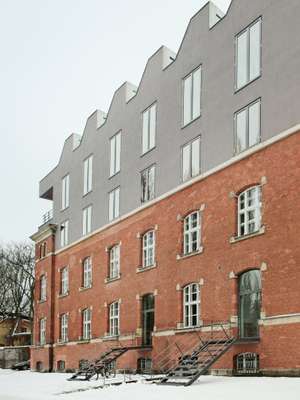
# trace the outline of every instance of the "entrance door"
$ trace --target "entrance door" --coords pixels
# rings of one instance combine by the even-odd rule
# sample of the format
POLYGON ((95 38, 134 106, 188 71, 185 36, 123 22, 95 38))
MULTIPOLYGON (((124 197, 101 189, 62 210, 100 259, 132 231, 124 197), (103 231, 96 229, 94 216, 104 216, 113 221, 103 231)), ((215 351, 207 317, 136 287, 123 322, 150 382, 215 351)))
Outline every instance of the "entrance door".
POLYGON ((144 345, 148 346, 152 344, 152 335, 154 324, 154 298, 153 294, 148 294, 143 296, 142 301, 142 328, 143 330, 142 335, 142 339, 143 345, 144 345))
POLYGON ((259 270, 251 270, 241 275, 239 279, 239 334, 240 338, 250 339, 259 337, 259 326, 258 322, 260 318, 261 304, 261 276, 259 270))

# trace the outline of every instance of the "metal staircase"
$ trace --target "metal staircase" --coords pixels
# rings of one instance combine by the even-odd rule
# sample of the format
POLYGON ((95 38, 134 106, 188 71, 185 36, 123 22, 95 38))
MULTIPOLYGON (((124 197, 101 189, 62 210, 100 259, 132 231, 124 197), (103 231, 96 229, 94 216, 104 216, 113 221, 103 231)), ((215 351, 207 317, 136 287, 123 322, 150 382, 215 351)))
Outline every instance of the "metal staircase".
POLYGON ((164 377, 160 379, 157 383, 163 385, 177 385, 188 386, 194 383, 201 375, 205 374, 212 365, 225 353, 226 353, 236 340, 236 338, 231 336, 225 329, 223 324, 210 324, 211 330, 210 338, 207 334, 198 335, 199 340, 197 345, 181 354, 175 366, 170 369, 164 377))

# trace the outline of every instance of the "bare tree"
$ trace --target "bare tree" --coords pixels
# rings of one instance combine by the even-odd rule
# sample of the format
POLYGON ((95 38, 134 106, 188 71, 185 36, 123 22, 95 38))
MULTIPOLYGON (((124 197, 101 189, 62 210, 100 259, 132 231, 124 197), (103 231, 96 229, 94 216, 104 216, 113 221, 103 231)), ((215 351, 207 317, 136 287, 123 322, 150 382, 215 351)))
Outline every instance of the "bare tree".
POLYGON ((4 319, 8 316, 13 315, 16 317, 26 316, 32 319, 33 313, 33 302, 34 280, 34 249, 32 245, 27 243, 13 243, 11 244, 0 247, 0 318, 4 319))

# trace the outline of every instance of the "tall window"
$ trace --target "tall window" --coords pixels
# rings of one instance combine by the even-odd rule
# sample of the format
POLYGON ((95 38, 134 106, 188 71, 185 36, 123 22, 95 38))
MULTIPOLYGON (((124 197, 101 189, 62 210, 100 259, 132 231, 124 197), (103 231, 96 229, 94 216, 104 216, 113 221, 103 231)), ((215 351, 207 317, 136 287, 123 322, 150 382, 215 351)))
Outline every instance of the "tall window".
POLYGON ((240 111, 235 114, 235 133, 236 153, 242 152, 244 150, 251 147, 256 144, 260 142, 261 130, 261 101, 260 99, 255 102, 249 105, 240 111))
POLYGON ((120 209, 120 186, 109 193, 109 221, 111 221, 119 217, 120 209))
POLYGON ((242 236, 253 233, 259 230, 261 226, 261 190, 260 186, 256 186, 246 190, 239 195, 238 200, 238 236, 242 236))
POLYGON ((261 75, 261 25, 262 23, 260 18, 240 33, 236 38, 236 90, 244 86, 261 75))
POLYGON ((143 235, 142 241, 143 245, 143 267, 149 267, 155 264, 155 232, 152 230, 143 235))
POLYGON ((200 213, 199 211, 195 211, 188 215, 184 220, 184 254, 189 254, 198 251, 200 248, 200 213))
POLYGON ((109 305, 109 332, 110 336, 118 336, 119 334, 119 303, 118 301, 109 305))
POLYGON ((44 242, 39 246, 39 250, 40 254, 39 253, 40 259, 44 258, 47 254, 47 246, 46 242, 44 242))
POLYGON ((91 287, 92 283, 92 264, 91 259, 92 258, 88 257, 84 259, 83 264, 83 286, 84 288, 88 288, 91 287))
POLYGON ((92 207, 91 205, 83 209, 83 218, 82 223, 83 221, 82 230, 83 235, 86 235, 90 233, 91 231, 92 213, 92 207))
POLYGON ((149 201, 153 199, 155 194, 155 165, 152 166, 144 170, 141 174, 141 192, 142 190, 141 197, 141 202, 145 202, 149 201))
POLYGON ((60 273, 61 277, 61 295, 65 295, 68 294, 69 288, 69 274, 68 269, 69 268, 65 267, 63 268, 62 268, 60 273))
POLYGON ((68 340, 68 314, 62 314, 60 318, 60 338, 62 342, 67 342, 68 340))
POLYGON ((199 137, 194 140, 188 143, 182 147, 182 180, 185 181, 198 175, 199 175, 200 171, 200 137, 199 137))
POLYGON ((186 125, 200 116, 201 108, 201 67, 198 67, 183 80, 184 99, 183 100, 183 124, 186 125))
POLYGON ((46 299, 46 276, 44 275, 42 275, 40 279, 40 301, 45 301, 46 299))
POLYGON ((184 288, 183 292, 183 296, 184 322, 184 327, 194 327, 199 325, 200 307, 200 293, 199 284, 193 283, 184 288))
POLYGON ((92 190, 92 171, 93 157, 91 154, 91 156, 84 160, 84 182, 83 193, 84 195, 88 193, 92 190))
POLYGON ((69 189, 70 177, 71 176, 67 175, 62 179, 62 192, 61 206, 62 210, 67 209, 65 208, 69 207, 69 189))
POLYGON ((39 333, 40 345, 42 345, 46 344, 46 318, 41 318, 39 322, 39 326, 40 330, 39 333))
POLYGON ((63 247, 67 245, 69 241, 69 220, 62 222, 60 226, 60 243, 61 247, 63 247))
POLYGON ((114 175, 120 171, 120 164, 121 144, 121 131, 114 136, 110 139, 110 176, 114 175))
POLYGON ((142 152, 143 154, 155 147, 156 124, 156 103, 155 103, 143 112, 143 121, 142 142, 142 152))
POLYGON ((109 254, 109 278, 111 279, 119 277, 120 271, 120 245, 116 245, 110 249, 109 254))
POLYGON ((92 309, 88 308, 82 311, 82 338, 85 340, 87 340, 91 338, 91 310, 92 309))
POLYGON ((255 338, 259 337, 259 323, 261 307, 261 274, 259 270, 251 270, 242 274, 239 278, 239 333, 241 338, 255 338))

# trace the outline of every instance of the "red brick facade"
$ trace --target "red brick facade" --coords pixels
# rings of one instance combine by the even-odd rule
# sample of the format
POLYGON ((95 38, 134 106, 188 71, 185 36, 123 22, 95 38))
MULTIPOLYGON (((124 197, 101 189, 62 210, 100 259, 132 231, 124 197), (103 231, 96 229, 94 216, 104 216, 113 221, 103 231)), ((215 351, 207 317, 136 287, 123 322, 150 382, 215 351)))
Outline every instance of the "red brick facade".
MULTIPOLYGON (((41 275, 45 274, 47 278, 47 301, 39 302, 39 285, 37 284, 35 295, 34 345, 32 349, 32 369, 36 368, 37 362, 42 362, 45 370, 57 369, 57 361, 64 360, 67 369, 76 369, 80 359, 94 359, 108 346, 114 346, 114 342, 103 338, 108 331, 108 304, 120 299, 120 340, 124 343, 141 343, 141 297, 148 293, 155 293, 155 318, 152 350, 130 352, 121 357, 118 365, 129 368, 136 368, 137 358, 142 357, 154 358, 165 347, 167 342, 183 334, 179 324, 183 322, 182 287, 193 282, 200 282, 200 319, 204 325, 214 321, 232 321, 234 327, 238 314, 238 275, 247 270, 256 268, 261 270, 262 288, 262 298, 260 328, 260 339, 252 343, 238 342, 214 365, 213 369, 232 371, 234 355, 244 352, 257 352, 260 357, 260 369, 267 374, 300 374, 300 189, 300 133, 295 133, 236 162, 200 180, 74 245, 55 254, 53 235, 46 238, 48 256, 35 262, 37 283, 41 275), (262 228, 261 233, 239 241, 230 240, 237 235, 237 194, 252 185, 261 185, 262 197, 262 228), (183 219, 189 212, 201 209, 201 240, 202 252, 186 258, 178 257, 182 253, 183 239, 183 219), (141 234, 154 227, 156 235, 156 267, 142 272, 136 272, 141 263, 141 234), (120 279, 105 284, 108 272, 108 249, 116 243, 121 243, 120 279), (92 307, 92 340, 87 343, 79 340, 82 333, 82 322, 81 311, 87 307, 92 307), (82 262, 89 255, 92 260, 92 287, 82 291, 82 262), (69 312, 68 343, 59 344, 59 315, 69 312), (60 268, 69 267, 69 295, 60 298, 60 268), (38 346, 39 336, 39 319, 46 316, 46 346, 38 346)), ((38 238, 37 243, 37 254, 44 239, 38 238)), ((236 326, 232 333, 237 334, 236 326)), ((185 332, 186 336, 194 333, 185 332)))

